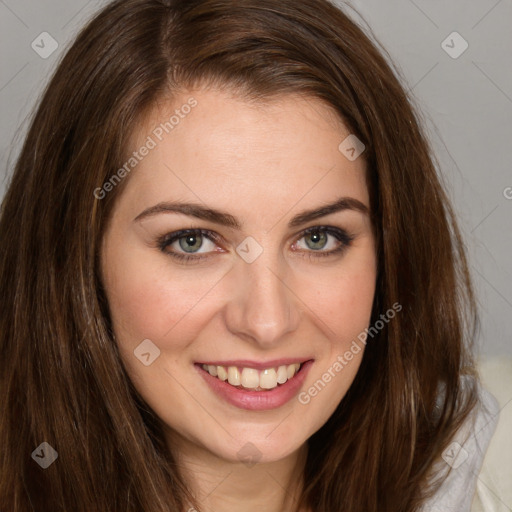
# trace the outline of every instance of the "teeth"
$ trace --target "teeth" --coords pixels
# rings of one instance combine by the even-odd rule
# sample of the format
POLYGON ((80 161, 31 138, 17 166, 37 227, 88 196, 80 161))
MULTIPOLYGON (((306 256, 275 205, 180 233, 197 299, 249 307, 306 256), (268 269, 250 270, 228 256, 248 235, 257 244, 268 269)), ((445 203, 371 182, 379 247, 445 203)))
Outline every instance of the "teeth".
POLYGON ((283 365, 278 367, 277 376, 277 383, 281 384, 285 383, 288 379, 287 371, 287 367, 283 365))
POLYGON ((275 369, 266 369, 261 373, 260 378, 260 387, 264 389, 272 389, 277 387, 277 375, 275 369))
POLYGON ((241 376, 241 385, 246 388, 254 389, 260 385, 260 378, 257 370, 250 368, 243 368, 241 376))
POLYGON ((296 364, 292 364, 287 366, 287 375, 288 379, 292 378, 297 371, 300 366, 301 365, 296 364))
POLYGON ((231 367, 233 366, 229 367, 228 368, 228 383, 234 386, 237 386, 241 384, 240 373, 237 367, 231 367))
POLYGON ((271 368, 261 371, 251 368, 244 368, 240 369, 233 366, 228 367, 202 364, 204 370, 208 371, 211 376, 219 378, 222 381, 228 381, 228 383, 236 387, 259 391, 264 390, 271 390, 293 378, 300 368, 300 362, 288 365, 283 365, 276 368, 271 368))
MULTIPOLYGON (((228 379, 228 374, 225 368, 221 366, 218 366, 217 369, 217 376, 220 380, 225 381, 228 379)), ((209 371, 211 375, 216 376, 214 375, 208 370, 209 371)))

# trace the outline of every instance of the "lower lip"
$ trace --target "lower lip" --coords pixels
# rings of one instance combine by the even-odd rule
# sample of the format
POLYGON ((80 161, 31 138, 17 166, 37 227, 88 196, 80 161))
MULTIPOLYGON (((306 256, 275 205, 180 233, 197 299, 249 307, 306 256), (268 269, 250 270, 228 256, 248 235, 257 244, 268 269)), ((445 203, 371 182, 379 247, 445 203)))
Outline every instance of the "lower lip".
POLYGON ((215 393, 232 405, 242 409, 258 411, 275 409, 284 405, 297 395, 314 360, 310 360, 302 364, 299 371, 293 378, 271 390, 265 391, 247 391, 235 387, 226 382, 212 376, 198 364, 195 365, 199 372, 206 382, 215 393))

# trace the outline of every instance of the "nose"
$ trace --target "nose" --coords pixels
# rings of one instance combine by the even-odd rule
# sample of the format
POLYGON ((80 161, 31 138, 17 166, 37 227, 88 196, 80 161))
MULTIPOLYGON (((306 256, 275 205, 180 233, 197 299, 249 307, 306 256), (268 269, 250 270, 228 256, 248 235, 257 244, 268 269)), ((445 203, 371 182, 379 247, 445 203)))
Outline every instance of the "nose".
POLYGON ((242 260, 237 261, 237 268, 232 271, 230 288, 235 290, 225 310, 225 319, 228 330, 238 337, 245 339, 262 348, 271 348, 277 345, 284 336, 288 335, 297 329, 300 319, 300 302, 288 275, 286 264, 278 261, 278 257, 264 251, 257 260, 249 264, 242 260))

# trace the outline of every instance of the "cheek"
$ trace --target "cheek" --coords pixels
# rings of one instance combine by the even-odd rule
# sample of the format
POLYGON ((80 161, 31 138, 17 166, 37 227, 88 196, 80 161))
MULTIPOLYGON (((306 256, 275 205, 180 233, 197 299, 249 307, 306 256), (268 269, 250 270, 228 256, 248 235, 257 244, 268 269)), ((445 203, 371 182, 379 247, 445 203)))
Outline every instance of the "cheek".
POLYGON ((320 294, 316 309, 323 322, 317 323, 325 334, 327 343, 317 351, 321 355, 313 372, 309 375, 302 392, 297 396, 302 408, 302 414, 308 414, 311 420, 311 431, 313 432, 320 428, 332 414, 351 386, 359 369, 366 345, 357 338, 369 326, 375 291, 375 275, 371 266, 358 272, 349 272, 335 279, 336 286, 331 286, 320 294))
POLYGON ((333 349, 340 350, 348 344, 367 327, 370 321, 376 286, 376 276, 375 259, 371 251, 365 252, 361 251, 336 272, 336 276, 330 275, 316 283, 314 296, 315 310, 319 318, 323 320, 325 334, 330 341, 333 349))
POLYGON ((327 290, 323 290, 321 294, 322 309, 327 313, 327 318, 331 318, 330 323, 345 325, 364 323, 369 318, 368 313, 372 306, 375 292, 375 280, 373 274, 349 275, 336 279, 334 285, 330 285, 327 290))
POLYGON ((202 301, 221 276, 208 274, 200 275, 192 269, 185 271, 172 272, 172 262, 167 262, 165 258, 148 258, 147 252, 135 249, 128 249, 118 252, 114 246, 112 252, 108 254, 109 270, 106 277, 107 297, 118 342, 132 350, 144 339, 149 339, 162 348, 167 344, 164 340, 173 340, 173 347, 182 340, 188 339, 187 330, 191 333, 194 329, 190 314, 202 301))

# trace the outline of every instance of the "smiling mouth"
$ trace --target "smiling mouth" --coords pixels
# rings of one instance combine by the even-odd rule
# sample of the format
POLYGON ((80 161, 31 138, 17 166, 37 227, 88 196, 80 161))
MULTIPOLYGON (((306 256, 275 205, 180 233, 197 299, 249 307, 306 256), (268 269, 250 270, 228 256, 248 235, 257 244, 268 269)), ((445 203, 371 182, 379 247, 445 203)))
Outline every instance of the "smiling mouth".
POLYGON ((205 364, 199 366, 213 377, 214 377, 229 384, 235 388, 250 391, 270 391, 284 384, 295 377, 302 367, 303 363, 292 363, 262 370, 246 367, 209 365, 205 364))

